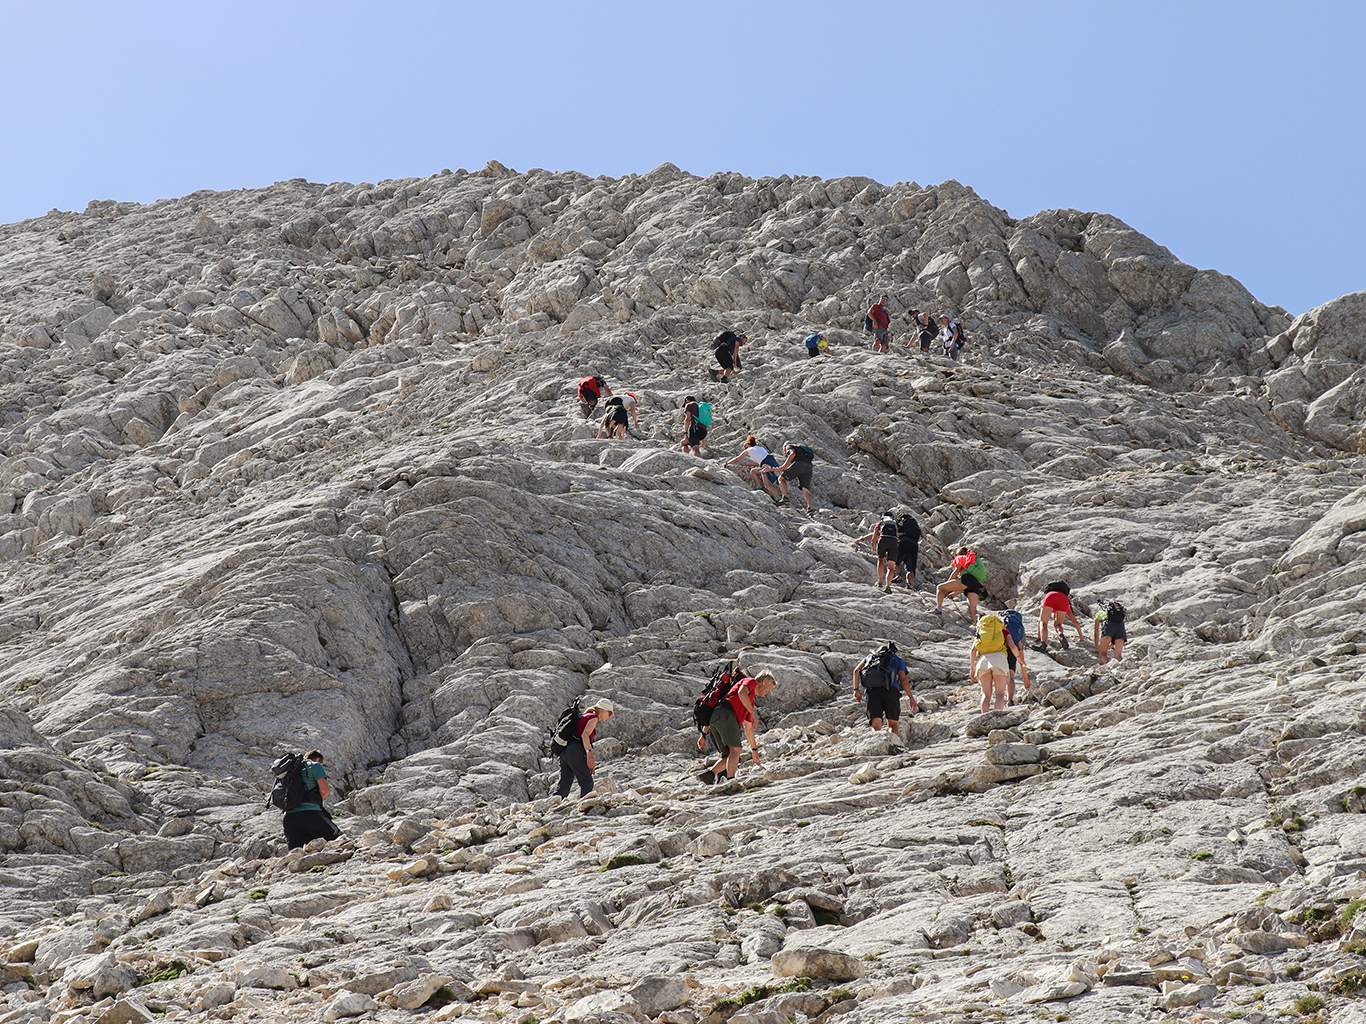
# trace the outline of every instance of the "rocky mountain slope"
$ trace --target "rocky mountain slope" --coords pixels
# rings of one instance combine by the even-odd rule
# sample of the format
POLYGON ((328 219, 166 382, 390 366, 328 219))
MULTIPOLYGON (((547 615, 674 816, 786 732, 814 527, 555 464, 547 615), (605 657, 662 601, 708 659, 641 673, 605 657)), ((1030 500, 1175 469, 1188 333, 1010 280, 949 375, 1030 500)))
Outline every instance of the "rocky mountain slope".
POLYGON ((109 201, 0 228, 0 887, 0 1021, 37 1021, 409 1019, 579 1021, 1058 1019, 1359 1020, 1366 931, 1366 675, 1365 292, 1293 318, 1104 215, 1053 210, 1015 221, 962 186, 686 174, 667 164, 642 177, 597 178, 489 167, 362 186, 294 181, 141 205, 109 201), (1087 644, 1030 656, 1033 684, 1017 706, 983 715, 966 677, 971 631, 960 603, 936 618, 930 580, 965 543, 988 564, 988 607, 1019 603, 1031 629, 1044 581, 1069 578, 1081 619, 1113 597, 1130 608, 1125 661, 1101 666, 1087 644), (779 687, 760 707, 766 758, 727 787, 702 787, 688 708, 715 664, 742 648, 747 670, 772 669, 779 687), (327 751, 344 839, 286 856, 264 793, 275 754, 317 745, 327 751), (557 804, 547 728, 578 693, 613 698, 592 796, 557 804), (896 738, 869 732, 848 688, 851 667, 884 636, 903 648, 921 707, 896 738), (751 431, 770 447, 800 440, 816 450, 813 514, 777 507, 724 466, 751 431), (915 508, 925 529, 918 590, 875 591, 871 556, 851 546, 882 507, 915 508), (590 372, 640 395, 642 431, 609 443, 578 415, 573 382, 590 372), (907 351, 909 308, 958 316, 970 338, 961 364, 907 351), (679 410, 690 393, 715 405, 710 458, 680 452, 679 410), (743 369, 728 385, 711 381, 709 339, 726 327, 749 334, 743 369), (872 355, 858 331, 869 300, 892 295, 894 349, 872 355), (818 329, 833 342, 830 355, 809 361, 800 338, 818 329))

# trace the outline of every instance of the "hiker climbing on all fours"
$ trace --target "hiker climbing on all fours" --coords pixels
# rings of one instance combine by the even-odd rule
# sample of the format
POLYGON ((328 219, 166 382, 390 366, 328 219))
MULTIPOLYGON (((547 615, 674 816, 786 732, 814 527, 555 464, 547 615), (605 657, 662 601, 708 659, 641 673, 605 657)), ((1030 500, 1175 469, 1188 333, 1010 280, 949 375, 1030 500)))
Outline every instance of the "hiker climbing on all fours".
POLYGON ((694 396, 688 395, 685 399, 682 421, 686 432, 680 447, 684 452, 702 456, 704 447, 708 444, 706 439, 713 416, 711 404, 704 402, 698 402, 694 396))
POLYGON ((1093 630, 1095 650, 1100 664, 1107 664, 1109 655, 1112 649, 1116 661, 1122 661, 1124 647, 1127 640, 1125 625, 1126 612, 1123 604, 1117 600, 1112 600, 1096 612, 1093 630))
POLYGON ((861 703, 860 688, 867 693, 867 713, 870 726, 874 731, 881 731, 884 717, 890 730, 899 736, 900 693, 905 692, 911 713, 918 712, 918 707, 909 682, 905 661, 898 656, 896 644, 889 641, 867 656, 855 667, 852 679, 855 703, 861 703))
POLYGON ((1050 623, 1056 626, 1059 645, 1065 650, 1069 648, 1064 631, 1064 619, 1071 621, 1081 644, 1085 642, 1080 625, 1072 609, 1070 598, 1070 585, 1065 581, 1059 580, 1046 585, 1039 615, 1038 638, 1039 649, 1046 649, 1048 641, 1048 631, 1050 623))
POLYGON ((877 558, 877 589, 891 591, 892 577, 899 558, 899 540, 896 519, 890 511, 884 511, 869 533, 862 536, 853 542, 853 546, 856 550, 864 541, 870 541, 877 558))
POLYGON ((887 352, 891 341, 890 324, 890 316, 886 307, 890 297, 884 294, 870 308, 866 318, 872 322, 872 331, 873 338, 872 351, 877 352, 887 352))
POLYGON ((732 373, 742 368, 740 357, 740 347, 749 340, 746 335, 740 335, 728 330, 717 337, 713 344, 713 352, 719 366, 719 371, 712 371, 718 382, 726 382, 732 373))
POLYGON ((740 454, 726 463, 727 467, 734 467, 743 474, 747 468, 749 477, 756 487, 762 487, 776 503, 781 498, 776 485, 778 462, 767 450, 758 443, 756 436, 751 434, 747 436, 744 448, 740 454))
POLYGON ((720 702, 710 720, 710 736, 723 755, 710 769, 698 776, 707 784, 734 778, 742 751, 742 731, 750 746, 752 761, 756 767, 761 765, 760 747, 755 736, 754 706, 756 698, 767 696, 777 684, 771 672, 765 671, 752 678, 742 678, 732 686, 725 699, 720 702))
POLYGON ((974 552, 967 547, 961 547, 952 562, 950 577, 937 587, 937 602, 935 614, 943 616, 943 603, 946 598, 962 593, 966 595, 970 617, 976 622, 978 598, 985 595, 984 585, 986 577, 986 570, 974 552))
POLYGON ((579 382, 577 388, 577 395, 583 417, 587 419, 592 416, 596 409, 601 395, 605 392, 608 397, 612 396, 612 392, 601 376, 593 375, 582 378, 579 382))
POLYGON ((777 469, 782 497, 777 500, 776 504, 790 504, 789 481, 796 481, 801 491, 808 510, 813 506, 813 500, 810 490, 813 469, 814 453, 809 446, 786 441, 784 445, 786 459, 777 469))

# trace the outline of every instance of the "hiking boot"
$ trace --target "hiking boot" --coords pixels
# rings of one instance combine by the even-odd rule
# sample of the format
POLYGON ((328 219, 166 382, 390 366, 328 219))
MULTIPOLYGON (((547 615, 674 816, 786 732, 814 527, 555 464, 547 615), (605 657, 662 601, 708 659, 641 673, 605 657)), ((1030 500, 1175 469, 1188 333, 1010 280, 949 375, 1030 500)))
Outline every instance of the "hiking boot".
POLYGON ((717 777, 714 772, 709 769, 708 770, 701 772, 697 777, 705 784, 709 786, 715 784, 717 780, 717 777))
POLYGON ((1069 650, 1069 643, 1064 635, 1059 635, 1058 640, 1060 646, 1062 650, 1069 650))

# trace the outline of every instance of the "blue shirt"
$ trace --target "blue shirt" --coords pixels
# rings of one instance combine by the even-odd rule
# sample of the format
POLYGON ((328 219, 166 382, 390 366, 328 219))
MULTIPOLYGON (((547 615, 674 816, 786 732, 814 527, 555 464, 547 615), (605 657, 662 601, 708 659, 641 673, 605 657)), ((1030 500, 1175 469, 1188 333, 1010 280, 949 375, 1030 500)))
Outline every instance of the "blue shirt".
MULTIPOLYGON (((303 776, 306 789, 312 792, 317 792, 318 780, 327 778, 323 764, 311 761, 304 761, 303 776)), ((318 803, 306 800, 287 813, 309 810, 322 811, 321 798, 320 792, 318 803)))

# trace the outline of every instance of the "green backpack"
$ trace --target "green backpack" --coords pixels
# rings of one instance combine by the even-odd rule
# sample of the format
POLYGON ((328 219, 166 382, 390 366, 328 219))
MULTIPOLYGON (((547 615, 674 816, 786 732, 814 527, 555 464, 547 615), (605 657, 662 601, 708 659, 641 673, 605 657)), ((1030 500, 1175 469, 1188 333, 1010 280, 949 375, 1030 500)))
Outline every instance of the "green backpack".
POLYGON ((713 419, 713 411, 711 405, 705 401, 698 404, 697 422, 703 426, 708 426, 712 425, 713 419))

